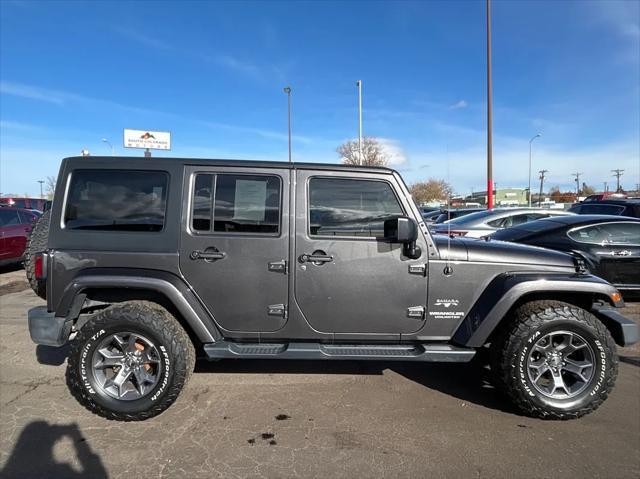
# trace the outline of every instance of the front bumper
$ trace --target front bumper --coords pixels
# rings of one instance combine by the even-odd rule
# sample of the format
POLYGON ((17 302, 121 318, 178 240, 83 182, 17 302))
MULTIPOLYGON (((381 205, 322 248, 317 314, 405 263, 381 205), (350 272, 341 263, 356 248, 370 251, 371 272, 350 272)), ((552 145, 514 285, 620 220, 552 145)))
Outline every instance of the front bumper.
POLYGON ((630 346, 636 343, 640 340, 640 328, 637 323, 625 317, 612 307, 594 307, 593 312, 605 325, 610 332, 613 338, 618 345, 624 347, 630 346))
POLYGON ((30 335, 33 342, 37 344, 51 346, 60 347, 66 343, 71 332, 72 325, 72 321, 62 317, 56 317, 54 313, 48 312, 46 306, 39 306, 33 308, 28 311, 28 322, 30 335))

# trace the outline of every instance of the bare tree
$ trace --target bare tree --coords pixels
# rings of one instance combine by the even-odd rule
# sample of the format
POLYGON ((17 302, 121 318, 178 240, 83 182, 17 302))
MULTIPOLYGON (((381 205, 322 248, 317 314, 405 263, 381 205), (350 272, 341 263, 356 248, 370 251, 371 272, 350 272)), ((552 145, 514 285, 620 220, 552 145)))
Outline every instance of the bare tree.
POLYGON ((416 204, 421 204, 438 201, 443 202, 447 201, 452 192, 452 188, 446 181, 431 178, 427 181, 417 182, 410 186, 410 191, 416 204))
POLYGON ((581 191, 583 196, 587 196, 591 195, 596 194, 596 190, 593 186, 587 185, 587 184, 583 182, 581 191))
POLYGON ((54 196, 56 184, 56 177, 54 176, 47 176, 46 181, 46 191, 47 199, 52 200, 54 196))
MULTIPOLYGON (((371 137, 364 137, 362 147, 363 152, 362 165, 369 166, 386 166, 391 156, 382 143, 378 139, 371 137)), ((343 164, 354 165, 360 165, 360 160, 358 140, 349 140, 337 148, 336 151, 340 157, 343 164)))

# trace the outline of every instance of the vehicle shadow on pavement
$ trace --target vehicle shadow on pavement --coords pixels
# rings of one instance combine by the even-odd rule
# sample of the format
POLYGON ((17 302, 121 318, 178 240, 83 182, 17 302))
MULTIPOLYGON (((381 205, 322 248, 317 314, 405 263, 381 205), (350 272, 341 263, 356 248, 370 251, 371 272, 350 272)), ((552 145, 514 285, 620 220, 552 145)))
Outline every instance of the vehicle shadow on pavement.
POLYGON ((619 361, 631 365, 640 367, 640 357, 620 356, 619 357, 619 361))
POLYGON ((39 364, 54 366, 62 365, 67 359, 70 349, 70 344, 68 343, 61 347, 54 347, 42 345, 36 345, 36 358, 39 364))
POLYGON ((83 478, 101 479, 109 477, 99 456, 92 451, 86 439, 82 434, 77 424, 59 425, 52 425, 44 421, 35 421, 30 423, 23 429, 5 466, 0 472, 0 479, 37 477, 78 479, 83 478), (68 462, 58 462, 54 455, 54 448, 58 442, 65 439, 72 443, 74 451, 70 456, 68 462), (72 463, 79 465, 74 467, 72 463))
POLYGON ((385 370, 390 370, 424 387, 442 392, 466 402, 512 414, 520 415, 516 408, 497 391, 491 383, 490 374, 485 358, 480 357, 467 364, 423 363, 384 361, 325 361, 251 360, 224 360, 213 362, 197 361, 195 373, 235 374, 240 373, 273 374, 325 374, 382 375, 385 370))

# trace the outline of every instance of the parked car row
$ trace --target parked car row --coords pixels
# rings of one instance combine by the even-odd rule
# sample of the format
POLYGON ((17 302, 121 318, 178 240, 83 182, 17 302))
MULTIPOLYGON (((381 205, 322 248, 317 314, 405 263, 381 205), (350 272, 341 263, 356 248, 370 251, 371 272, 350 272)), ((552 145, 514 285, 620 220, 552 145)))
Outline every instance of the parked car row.
POLYGON ((581 259, 586 270, 609 281, 628 297, 640 297, 640 199, 619 199, 610 197, 602 199, 593 199, 574 205, 566 211, 535 208, 500 208, 473 213, 430 225, 431 233, 476 238, 489 237, 493 240, 514 242, 566 252, 581 259))
POLYGON ((610 282, 623 293, 640 293, 640 220, 636 218, 607 215, 572 215, 560 217, 553 217, 520 225, 497 232, 492 236, 492 240, 509 241, 566 252, 582 258, 588 271, 610 282))

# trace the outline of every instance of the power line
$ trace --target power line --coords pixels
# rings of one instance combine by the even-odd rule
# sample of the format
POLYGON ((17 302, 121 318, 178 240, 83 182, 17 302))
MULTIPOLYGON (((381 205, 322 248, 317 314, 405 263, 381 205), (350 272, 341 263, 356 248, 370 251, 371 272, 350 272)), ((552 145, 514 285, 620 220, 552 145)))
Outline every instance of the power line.
POLYGON ((621 169, 615 169, 610 171, 615 174, 611 175, 616 177, 616 192, 619 193, 621 192, 620 179, 620 178, 623 174, 625 170, 621 169))

